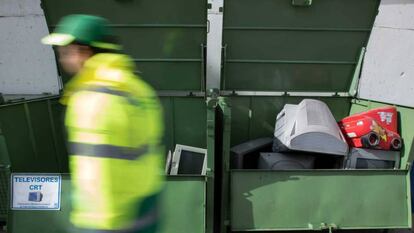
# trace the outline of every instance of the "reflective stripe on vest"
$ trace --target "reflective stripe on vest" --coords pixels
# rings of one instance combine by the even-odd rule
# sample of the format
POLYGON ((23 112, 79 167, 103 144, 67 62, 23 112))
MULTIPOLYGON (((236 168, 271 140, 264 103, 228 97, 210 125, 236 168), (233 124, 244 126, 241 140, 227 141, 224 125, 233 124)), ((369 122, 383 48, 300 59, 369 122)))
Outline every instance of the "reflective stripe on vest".
POLYGON ((123 159, 128 160, 134 160, 143 155, 149 152, 149 145, 144 145, 138 148, 125 147, 105 144, 92 144, 73 142, 69 142, 69 151, 72 156, 85 156, 105 158, 123 159))
POLYGON ((136 106, 140 104, 139 103, 137 99, 133 97, 130 93, 123 91, 113 89, 108 87, 100 86, 91 86, 84 89, 82 90, 95 92, 102 93, 119 96, 124 97, 126 98, 129 103, 136 106))

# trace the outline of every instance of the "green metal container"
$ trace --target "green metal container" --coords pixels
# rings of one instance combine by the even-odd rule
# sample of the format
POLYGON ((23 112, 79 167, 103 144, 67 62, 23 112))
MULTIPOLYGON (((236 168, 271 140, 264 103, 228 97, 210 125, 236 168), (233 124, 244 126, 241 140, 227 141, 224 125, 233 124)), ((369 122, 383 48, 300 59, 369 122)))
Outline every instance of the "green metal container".
MULTIPOLYGON (((411 227, 411 220, 409 171, 408 167, 411 162, 410 153, 404 153, 400 170, 337 170, 333 169, 321 170, 302 170, 280 171, 252 170, 229 170, 229 157, 230 139, 233 134, 228 129, 223 137, 228 141, 223 145, 225 162, 223 167, 225 175, 223 179, 224 213, 227 218, 228 225, 232 231, 267 231, 343 229, 388 229, 407 228, 411 227)), ((231 125, 232 121, 231 117, 233 112, 229 99, 223 99, 220 105, 224 114, 223 124, 231 125)), ((412 130, 406 137, 411 139, 414 135, 412 130)), ((411 151, 409 143, 405 150, 411 151)), ((413 115, 414 109, 410 109, 413 115)))
MULTIPOLYGON (((0 123, 5 134, 8 151, 0 139, 1 159, 6 152, 10 153, 12 172, 25 173, 56 173, 63 174, 61 205, 61 211, 41 211, 9 210, 8 215, 8 232, 54 232, 58 233, 69 232, 72 227, 69 222, 70 204, 70 177, 64 174, 67 170, 67 154, 64 144, 63 121, 57 123, 59 119, 63 119, 63 108, 57 102, 57 97, 51 97, 0 106, 0 123), (33 115, 38 113, 43 115, 33 115), (25 142, 27 146, 22 146, 25 142)), ((161 232, 175 233, 190 232, 202 233, 212 231, 212 223, 206 216, 207 210, 212 212, 214 198, 212 194, 214 188, 211 173, 206 176, 198 176, 190 177, 182 176, 168 177, 163 195, 164 199, 162 213, 163 224, 161 232), (207 180, 211 186, 207 189, 207 180)), ((196 98, 174 97, 161 97, 164 108, 167 128, 166 146, 172 146, 178 143, 204 147, 209 144, 208 150, 209 158, 214 158, 214 125, 214 104, 210 108, 202 99, 196 98), (189 116, 199 115, 199 118, 189 118, 189 116), (212 120, 208 122, 206 118, 209 114, 212 120), (212 113, 207 114, 207 108, 212 113), (196 129, 197 133, 191 133, 196 129)), ((9 209, 8 196, 9 173, 0 167, 1 192, 0 198, 1 204, 0 217, 6 217, 6 210, 9 209)), ((209 167, 213 167, 214 160, 208 159, 209 167)))
MULTIPOLYGON (((414 136, 414 130, 410 120, 414 115, 414 109, 399 107, 401 119, 401 132, 405 142, 400 170, 318 170, 284 171, 230 170, 229 161, 230 147, 255 138, 273 135, 276 114, 288 103, 297 104, 304 98, 315 98, 326 102, 338 120, 352 113, 382 105, 369 101, 352 99, 359 75, 363 56, 380 0, 317 0, 309 1, 287 0, 224 0, 224 20, 220 91, 206 90, 206 57, 205 50, 208 30, 207 11, 211 6, 206 0, 137 0, 121 1, 107 0, 69 1, 43 0, 42 5, 51 31, 62 16, 75 13, 95 14, 108 18, 125 48, 125 52, 132 56, 137 65, 137 72, 158 91, 165 113, 165 149, 172 150, 177 143, 208 149, 208 169, 206 177, 168 177, 164 193, 163 232, 174 233, 216 233, 252 231, 279 231, 353 229, 386 229, 411 227, 410 187, 408 170, 411 164, 411 141, 414 136)), ((63 108, 58 102, 57 96, 10 103, 0 106, 0 128, 4 133, 13 172, 56 173, 67 174, 68 170, 63 123, 63 108)), ((60 211, 8 211, 10 233, 40 232, 49 233, 63 233, 71 229, 68 219, 70 208, 70 179, 64 174, 62 190, 62 207, 60 211)))
MULTIPOLYGON (((118 34, 126 52, 133 58, 137 65, 139 75, 159 92, 165 115, 165 137, 164 142, 167 150, 173 150, 176 144, 207 148, 209 156, 209 168, 214 169, 214 147, 214 132, 207 133, 214 130, 214 111, 211 116, 213 120, 208 122, 208 108, 205 97, 204 53, 206 41, 206 13, 207 1, 188 1, 184 0, 170 1, 157 0, 129 1, 64 1, 44 0, 42 4, 50 30, 54 28, 61 17, 68 14, 80 13, 100 15, 109 19, 113 30, 118 34), (207 124, 213 125, 208 129, 207 124)), ((68 173, 68 168, 63 123, 63 107, 59 105, 57 96, 44 99, 27 100, 0 106, 0 127, 4 132, 9 150, 13 172, 68 173)), ((212 213, 214 187, 213 176, 210 171, 206 177, 171 177, 167 179, 165 191, 164 219, 166 219, 163 232, 212 232, 212 220, 206 217, 207 212, 212 213)), ((70 229, 67 217, 69 212, 70 194, 69 178, 66 176, 62 189, 62 211, 43 212, 35 211, 10 211, 9 232, 65 232, 70 229), (41 223, 50 222, 55 224, 46 225, 41 223)), ((64 83, 69 78, 62 72, 64 83)))
POLYGON ((68 172, 68 166, 67 155, 64 136, 63 116, 63 108, 58 102, 58 97, 46 97, 42 98, 26 99, 0 106, 0 127, 4 135, 13 172, 68 172))
MULTIPOLYGON (((193 232, 198 233, 205 232, 205 221, 206 183, 204 177, 168 177, 162 198, 161 220, 163 219, 160 232, 165 233, 193 232)), ((61 207, 61 211, 49 211, 27 210, 11 211, 9 217, 8 232, 41 232, 68 233, 74 230, 73 226, 69 223, 70 205, 71 201, 70 182, 69 175, 62 173, 63 183, 62 181, 61 207)))
POLYGON ((256 231, 267 230, 297 230, 350 229, 387 229, 406 228, 410 227, 411 217, 411 209, 409 209, 408 171, 404 170, 396 171, 374 171, 352 170, 347 171, 339 170, 311 170, 305 171, 266 172, 256 171, 231 171, 231 178, 230 208, 232 229, 237 231, 252 230, 256 231))
MULTIPOLYGON (((249 0, 226 0, 224 7, 224 20, 223 39, 224 49, 222 83, 221 88, 228 97, 222 100, 220 105, 224 114, 224 124, 231 128, 222 136, 227 142, 223 144, 223 191, 224 201, 222 229, 233 231, 266 231, 344 229, 372 229, 407 228, 411 227, 411 217, 408 160, 408 153, 404 153, 400 170, 385 171, 381 170, 328 170, 282 171, 230 170, 228 150, 232 146, 256 138, 273 136, 276 114, 287 104, 296 104, 305 98, 315 98, 324 101, 329 107, 337 120, 349 115, 355 107, 349 94, 354 79, 359 77, 361 60, 377 12, 379 1, 375 0, 358 1, 326 0, 307 1, 308 4, 293 4, 300 1, 279 1, 265 0, 260 2, 249 0)), ((405 135, 409 141, 412 136, 405 135)))
MULTIPOLYGON (((0 223, 5 223, 7 222, 9 206, 9 181, 10 171, 9 166, 1 165, 0 166, 0 223)), ((0 225, 4 225, 2 224, 0 224, 0 225)))

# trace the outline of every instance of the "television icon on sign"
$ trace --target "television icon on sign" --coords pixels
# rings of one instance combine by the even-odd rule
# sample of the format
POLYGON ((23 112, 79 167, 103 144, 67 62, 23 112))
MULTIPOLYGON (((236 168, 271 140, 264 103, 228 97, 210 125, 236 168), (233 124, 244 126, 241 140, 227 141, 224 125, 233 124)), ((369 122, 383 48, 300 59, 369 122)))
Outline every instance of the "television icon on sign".
POLYGON ((39 192, 29 192, 28 201, 35 202, 41 202, 43 198, 43 194, 42 193, 38 191, 39 192))

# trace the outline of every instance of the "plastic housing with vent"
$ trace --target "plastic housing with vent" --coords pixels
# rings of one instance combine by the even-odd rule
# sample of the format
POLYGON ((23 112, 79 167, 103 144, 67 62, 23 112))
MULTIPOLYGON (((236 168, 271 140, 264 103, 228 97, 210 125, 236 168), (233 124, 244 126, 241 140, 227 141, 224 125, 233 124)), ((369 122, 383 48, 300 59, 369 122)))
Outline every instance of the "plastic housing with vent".
POLYGON ((326 104, 318 100, 310 99, 305 99, 297 105, 286 104, 281 112, 277 115, 274 136, 275 136, 273 148, 274 152, 281 152, 290 150, 337 155, 345 156, 348 152, 348 146, 346 141, 331 112, 326 104))

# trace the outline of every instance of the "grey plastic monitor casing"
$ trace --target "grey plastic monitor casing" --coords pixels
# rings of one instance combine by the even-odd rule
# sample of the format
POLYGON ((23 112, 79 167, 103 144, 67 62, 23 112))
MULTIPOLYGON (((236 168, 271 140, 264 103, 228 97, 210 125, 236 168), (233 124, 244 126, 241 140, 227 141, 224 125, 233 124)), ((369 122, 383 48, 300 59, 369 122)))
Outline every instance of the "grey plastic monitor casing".
POLYGON ((260 154, 258 165, 258 169, 279 170, 302 169, 314 169, 315 158, 314 156, 302 154, 296 154, 278 153, 272 152, 274 153, 269 153, 265 152, 260 154))
POLYGON ((169 174, 171 167, 172 159, 172 155, 171 150, 169 150, 167 155, 165 167, 165 174, 169 174))
POLYGON ((326 104, 318 100, 309 99, 305 99, 297 105, 286 104, 281 112, 277 115, 274 135, 275 137, 276 151, 285 151, 290 150, 337 155, 346 156, 348 153, 348 146, 346 141, 331 112, 326 104))
MULTIPOLYGON (((389 161, 394 162, 394 167, 392 168, 388 168, 389 169, 399 169, 400 161, 400 152, 398 151, 393 151, 377 150, 361 148, 353 148, 350 152, 348 156, 345 164, 346 164, 345 168, 348 169, 356 169, 356 166, 359 158, 360 159, 376 160, 383 161, 389 161)), ((386 169, 386 168, 382 168, 382 169, 386 169)))
POLYGON ((255 159, 257 160, 260 151, 262 151, 266 148, 268 147, 270 148, 272 144, 273 140, 271 137, 266 137, 264 138, 260 138, 248 141, 241 144, 235 146, 230 149, 231 155, 230 163, 232 169, 242 169, 253 165, 249 164, 248 165, 249 160, 255 159))
POLYGON ((203 163, 202 170, 200 174, 201 175, 206 175, 207 165, 207 150, 202 148, 199 148, 188 146, 177 144, 174 152, 172 158, 171 168, 170 175, 177 175, 179 169, 180 163, 181 153, 184 149, 184 151, 189 151, 197 153, 204 154, 204 158, 203 163))

